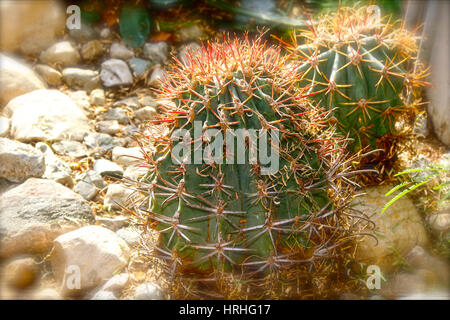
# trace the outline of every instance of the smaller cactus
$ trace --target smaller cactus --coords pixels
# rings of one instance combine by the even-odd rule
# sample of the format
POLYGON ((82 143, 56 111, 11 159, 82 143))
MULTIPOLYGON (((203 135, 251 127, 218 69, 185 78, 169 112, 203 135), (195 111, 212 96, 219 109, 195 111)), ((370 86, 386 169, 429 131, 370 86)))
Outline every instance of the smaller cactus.
POLYGON ((309 30, 294 34, 293 44, 287 47, 293 52, 296 60, 302 63, 298 70, 304 74, 298 83, 300 87, 312 86, 309 91, 317 93, 313 99, 322 106, 332 109, 340 131, 355 140, 349 147, 355 151, 367 146, 374 148, 380 146, 376 139, 397 134, 394 125, 398 115, 414 112, 411 100, 418 95, 418 88, 429 84, 423 80, 428 75, 426 70, 418 68, 416 38, 400 25, 391 22, 389 17, 378 18, 376 6, 367 7, 341 8, 336 12, 320 16, 316 23, 310 23, 309 30))

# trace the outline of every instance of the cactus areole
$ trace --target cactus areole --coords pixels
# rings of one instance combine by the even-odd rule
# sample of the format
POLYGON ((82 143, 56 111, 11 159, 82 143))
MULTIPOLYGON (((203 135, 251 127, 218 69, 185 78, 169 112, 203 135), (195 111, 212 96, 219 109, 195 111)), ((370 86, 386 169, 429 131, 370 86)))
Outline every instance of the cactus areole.
POLYGON ((198 275, 239 272, 249 276, 266 276, 271 273, 323 259, 336 251, 345 232, 337 233, 334 229, 340 218, 336 213, 337 204, 328 193, 331 184, 337 192, 341 186, 334 185, 338 166, 332 164, 339 145, 326 125, 328 110, 317 108, 308 101, 306 91, 297 88, 298 75, 295 71, 298 66, 288 64, 280 54, 280 47, 266 46, 261 37, 251 41, 226 38, 224 42, 207 44, 201 51, 188 53, 185 63, 177 62, 164 82, 160 91, 162 101, 168 101, 162 108, 161 119, 153 121, 152 127, 160 125, 168 131, 159 137, 148 136, 157 149, 147 160, 148 174, 141 180, 139 189, 147 197, 149 205, 140 211, 145 217, 145 224, 159 232, 160 240, 155 252, 167 265, 172 275, 177 273, 198 275))
POLYGON ((355 150, 365 146, 376 147, 378 138, 391 134, 396 135, 394 123, 398 115, 412 110, 406 98, 410 99, 415 89, 427 84, 423 80, 427 75, 427 71, 420 68, 416 58, 417 50, 416 40, 411 33, 398 24, 390 22, 390 17, 381 18, 379 8, 375 6, 355 8, 341 8, 336 12, 319 17, 316 23, 311 23, 308 30, 294 36, 294 46, 288 45, 302 65, 299 70, 303 75, 299 85, 303 87, 314 85, 309 91, 319 93, 312 98, 321 105, 335 110, 333 114, 342 133, 355 140, 350 146, 355 150))

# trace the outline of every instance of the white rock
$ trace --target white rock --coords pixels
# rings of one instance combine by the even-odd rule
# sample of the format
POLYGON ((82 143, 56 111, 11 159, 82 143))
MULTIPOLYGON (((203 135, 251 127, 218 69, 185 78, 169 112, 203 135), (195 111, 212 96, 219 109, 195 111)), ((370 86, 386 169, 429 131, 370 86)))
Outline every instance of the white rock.
POLYGON ((169 47, 167 43, 165 42, 159 42, 155 43, 146 43, 144 46, 144 53, 147 58, 154 64, 164 64, 168 59, 169 51, 169 47))
POLYGON ((0 138, 0 178, 5 178, 10 181, 15 182, 21 182, 30 177, 41 177, 45 171, 45 163, 43 154, 41 152, 29 145, 5 138, 0 138))
POLYGON ((31 0, 21 1, 16 1, 9 0, 5 1, 0 1, 0 51, 13 51, 19 49, 26 54, 37 54, 52 44, 58 35, 64 32, 66 17, 65 8, 59 0, 47 0, 35 1, 31 0))
POLYGON ((52 288, 42 288, 35 292, 31 298, 31 299, 36 300, 61 300, 63 299, 57 290, 56 290, 52 288))
POLYGON ((105 159, 99 159, 94 162, 93 170, 97 172, 101 175, 103 176, 107 175, 118 176, 122 176, 123 174, 123 170, 120 166, 115 163, 105 159))
POLYGON ((91 299, 92 300, 118 300, 114 293, 109 291, 103 291, 101 290, 96 293, 95 294, 91 299))
POLYGON ((48 84, 52 86, 60 86, 62 83, 62 74, 58 71, 51 67, 47 65, 41 64, 39 64, 34 67, 35 70, 47 83, 48 84))
POLYGON ((114 147, 112 151, 112 160, 123 167, 134 166, 140 163, 139 159, 143 158, 143 156, 142 151, 140 147, 125 148, 121 147, 114 147))
POLYGON ((52 266, 55 276, 63 291, 67 295, 78 294, 86 290, 102 284, 127 265, 130 254, 130 250, 127 244, 113 232, 107 229, 97 226, 87 226, 62 235, 55 239, 53 252, 51 258, 52 266), (66 269, 71 266, 79 270, 80 280, 78 289, 72 289, 66 276, 66 269))
POLYGON ((10 122, 9 118, 4 117, 0 116, 0 137, 6 137, 9 135, 10 127, 10 122))
POLYGON ((445 211, 443 212, 436 212, 435 214, 431 215, 427 218, 428 222, 428 223, 432 229, 438 233, 442 232, 446 232, 450 231, 450 213, 445 211))
POLYGON ((112 135, 114 135, 120 132, 121 130, 121 128, 117 120, 104 120, 106 121, 101 121, 97 122, 96 126, 98 132, 106 133, 112 135))
POLYGON ((115 294, 119 295, 122 289, 129 283, 130 279, 130 275, 127 273, 123 273, 116 275, 110 279, 103 285, 102 285, 100 290, 103 291, 109 291, 114 293, 115 294))
MULTIPOLYGON (((403 197, 395 202, 383 213, 380 212, 385 205, 393 196, 386 197, 385 194, 393 187, 389 185, 382 185, 384 186, 371 187, 364 190, 366 194, 355 199, 352 203, 351 207, 355 210, 359 211, 370 217, 375 224, 375 230, 366 229, 362 232, 370 233, 378 238, 378 242, 372 237, 368 236, 364 236, 358 244, 356 255, 357 260, 365 263, 378 265, 384 273, 389 271, 392 267, 399 254, 404 255, 417 245, 425 245, 427 242, 427 236, 420 216, 411 200, 407 197, 403 197)), ((360 226, 367 226, 364 222, 360 226)))
POLYGON ((64 139, 82 141, 84 137, 90 130, 89 122, 86 116, 70 98, 57 90, 37 90, 15 98, 6 106, 7 113, 11 114, 11 136, 15 139, 21 141, 31 141, 35 140, 44 141, 56 141, 64 139))
POLYGON ((161 87, 161 82, 167 75, 165 71, 161 67, 157 66, 156 66, 152 73, 150 78, 148 82, 149 85, 153 87, 157 88, 161 87))
POLYGON ((134 52, 123 45, 119 43, 113 43, 110 48, 110 57, 114 59, 128 60, 133 58, 134 56, 134 52))
POLYGON ((157 114, 156 109, 150 106, 146 106, 136 111, 135 114, 134 114, 136 118, 142 121, 150 120, 154 120, 157 114))
POLYGON ((46 88, 45 84, 33 70, 26 64, 20 61, 2 54, 0 54, 0 110, 11 100, 16 97, 32 91, 46 88))
POLYGON ((98 106, 102 106, 105 105, 106 101, 105 93, 103 89, 101 89, 97 88, 99 89, 94 89, 90 94, 90 100, 91 104, 98 106))
POLYGON ((81 180, 88 183, 93 185, 100 189, 102 189, 106 187, 106 183, 103 179, 101 175, 97 172, 93 170, 91 170, 85 173, 81 176, 81 180))
POLYGON ((99 73, 93 70, 76 68, 65 68, 62 73, 62 78, 70 87, 75 88, 80 88, 85 90, 90 91, 101 86, 99 73))
POLYGON ((57 42, 41 53, 40 60, 44 63, 51 65, 71 66, 75 65, 80 62, 80 55, 75 47, 68 41, 64 41, 60 42, 57 42))
POLYGON ((50 147, 46 143, 40 142, 36 144, 35 148, 42 152, 44 154, 45 164, 46 169, 42 177, 46 179, 50 179, 62 184, 70 188, 75 184, 71 176, 71 170, 69 166, 57 157, 54 154, 50 147))
POLYGON ((82 157, 87 155, 87 149, 85 145, 77 141, 63 140, 62 141, 56 142, 51 145, 53 149, 58 155, 62 155, 77 158, 82 157))
POLYGON ((96 218, 96 222, 101 225, 113 231, 117 231, 117 230, 126 226, 129 224, 129 220, 126 217, 122 216, 118 216, 113 218, 105 217, 101 217, 97 216, 96 218))
POLYGON ((129 68, 127 64, 123 60, 115 59, 111 59, 102 63, 101 68, 100 76, 104 86, 108 87, 119 86, 131 85, 133 82, 133 77, 129 68))
POLYGON ((144 283, 135 288, 135 292, 134 299, 137 300, 164 300, 164 296, 161 289, 157 284, 151 283, 144 283))
POLYGON ((120 209, 120 205, 125 206, 129 203, 132 198, 134 191, 120 184, 109 184, 106 195, 104 199, 104 206, 113 209, 120 209))
POLYGON ((140 233, 136 228, 132 227, 126 227, 120 229, 116 231, 116 234, 124 240, 129 246, 133 247, 139 244, 139 242, 141 238, 140 233))

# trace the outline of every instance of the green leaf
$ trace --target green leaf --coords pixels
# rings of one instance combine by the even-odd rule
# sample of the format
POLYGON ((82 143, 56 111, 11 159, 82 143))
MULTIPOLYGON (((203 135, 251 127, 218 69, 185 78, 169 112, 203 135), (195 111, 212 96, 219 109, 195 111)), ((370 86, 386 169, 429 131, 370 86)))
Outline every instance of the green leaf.
POLYGON ((381 213, 385 213, 383 212, 396 201, 408 193, 426 183, 430 181, 430 179, 429 179, 427 180, 426 180, 416 184, 410 188, 407 189, 403 191, 397 195, 386 204, 382 210, 381 213))
POLYGON ((122 38, 126 44, 132 47, 137 48, 143 45, 148 38, 150 33, 150 17, 148 13, 146 8, 142 6, 137 6, 125 5, 121 10, 119 26, 120 28, 120 33, 122 38))
POLYGON ((406 182, 402 183, 398 185, 393 188, 388 192, 384 195, 386 196, 389 196, 390 195, 397 190, 403 187, 404 186, 411 184, 413 182, 406 182))

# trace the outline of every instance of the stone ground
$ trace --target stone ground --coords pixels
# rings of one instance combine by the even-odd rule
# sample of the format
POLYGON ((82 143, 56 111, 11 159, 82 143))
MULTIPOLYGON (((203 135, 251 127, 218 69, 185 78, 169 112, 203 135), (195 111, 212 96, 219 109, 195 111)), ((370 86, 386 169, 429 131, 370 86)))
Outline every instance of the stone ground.
MULTIPOLYGON (((81 30, 68 32, 60 25, 50 23, 36 27, 47 38, 36 43, 30 35, 16 35, 23 42, 3 47, 0 56, 0 246, 0 299, 162 299, 172 297, 155 260, 141 254, 157 240, 154 234, 142 234, 133 217, 125 213, 120 206, 129 204, 134 195, 121 178, 137 179, 144 172, 134 157, 142 157, 142 151, 132 136, 137 133, 152 129, 146 122, 158 118, 161 102, 156 100, 154 90, 167 69, 171 53, 183 61, 187 50, 198 50, 200 46, 197 40, 205 35, 199 25, 179 30, 176 43, 148 42, 139 51, 127 47, 113 30, 103 26, 90 27, 84 25, 81 30), (80 276, 79 284, 74 276, 78 271, 80 276)), ((372 298, 401 298, 422 296, 448 299, 448 263, 436 254, 430 239, 448 239, 450 212, 446 209, 424 216, 408 198, 404 198, 380 216, 379 212, 385 201, 382 196, 391 187, 381 186, 365 190, 365 195, 355 200, 355 210, 361 210, 376 221, 374 233, 381 236, 378 245, 369 238, 362 240, 357 253, 361 261, 368 264, 379 264, 388 279, 382 290, 370 293, 372 298), (394 273, 389 270, 399 264, 410 266, 394 273)), ((438 145, 443 151, 436 160, 431 152, 408 158, 410 168, 438 162, 449 164, 450 158, 444 146, 438 145)), ((344 299, 356 298, 350 293, 342 295, 344 299)), ((423 139, 424 149, 431 144, 423 139)))

